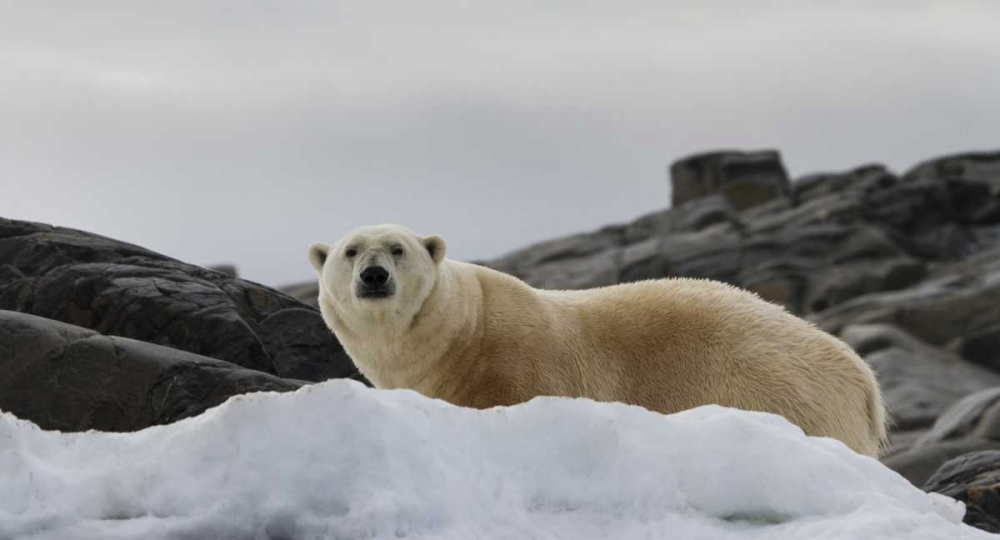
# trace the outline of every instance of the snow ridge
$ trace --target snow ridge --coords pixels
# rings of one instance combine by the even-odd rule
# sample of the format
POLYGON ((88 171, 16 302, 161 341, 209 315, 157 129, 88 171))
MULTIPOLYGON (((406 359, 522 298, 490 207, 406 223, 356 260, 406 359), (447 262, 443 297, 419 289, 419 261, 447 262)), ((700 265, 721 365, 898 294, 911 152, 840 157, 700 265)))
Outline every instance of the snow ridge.
POLYGON ((965 507, 949 498, 922 492, 876 460, 855 454, 836 440, 809 437, 779 416, 710 406, 665 416, 638 407, 580 399, 540 398, 519 406, 481 411, 460 408, 407 391, 378 391, 352 381, 334 380, 287 393, 261 393, 239 396, 197 417, 132 433, 50 433, 8 414, 0 414, 0 538, 40 540, 164 538, 335 539, 428 538, 441 539, 505 538, 585 539, 589 538, 782 539, 823 538, 973 539, 993 536, 960 523, 965 507))

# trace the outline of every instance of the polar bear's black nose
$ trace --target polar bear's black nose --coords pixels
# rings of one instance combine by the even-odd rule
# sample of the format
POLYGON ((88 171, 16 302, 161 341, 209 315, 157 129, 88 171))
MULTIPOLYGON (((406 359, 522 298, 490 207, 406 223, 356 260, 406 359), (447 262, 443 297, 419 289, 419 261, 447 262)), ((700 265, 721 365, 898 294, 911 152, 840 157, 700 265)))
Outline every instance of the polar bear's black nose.
POLYGON ((362 281, 366 287, 373 288, 380 288, 385 286, 389 277, 389 272, 381 266, 370 266, 362 271, 360 275, 362 281))

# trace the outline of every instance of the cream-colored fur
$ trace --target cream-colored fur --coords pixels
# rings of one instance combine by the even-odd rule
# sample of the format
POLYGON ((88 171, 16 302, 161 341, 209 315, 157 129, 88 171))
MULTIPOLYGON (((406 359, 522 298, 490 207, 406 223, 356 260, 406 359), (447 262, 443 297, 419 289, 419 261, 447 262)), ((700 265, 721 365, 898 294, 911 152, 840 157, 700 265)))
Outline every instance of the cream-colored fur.
POLYGON ((711 280, 661 279, 576 291, 540 291, 511 276, 487 268, 444 259, 444 242, 438 237, 422 238, 399 226, 385 225, 358 229, 333 246, 315 244, 309 256, 320 275, 320 307, 326 321, 364 375, 378 388, 407 388, 460 405, 481 408, 519 403, 540 395, 584 397, 602 401, 622 401, 666 414, 712 403, 782 415, 811 435, 837 438, 859 453, 876 456, 886 439, 885 414, 877 382, 870 368, 843 342, 749 292, 711 280), (359 299, 355 289, 361 270, 373 263, 387 268, 397 290, 389 299, 359 299), (352 258, 344 255, 349 247, 357 252, 352 258))

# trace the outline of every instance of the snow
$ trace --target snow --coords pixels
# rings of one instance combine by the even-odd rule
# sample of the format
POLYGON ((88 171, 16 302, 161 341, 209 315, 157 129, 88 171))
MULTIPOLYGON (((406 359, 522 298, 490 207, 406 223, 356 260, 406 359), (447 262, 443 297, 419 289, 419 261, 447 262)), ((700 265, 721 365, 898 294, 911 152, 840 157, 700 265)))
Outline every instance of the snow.
POLYGON ((240 396, 195 418, 134 433, 52 433, 7 414, 0 415, 0 539, 297 538, 572 539, 605 538, 761 539, 850 538, 946 539, 993 538, 960 523, 965 507, 940 495, 927 495, 875 460, 855 454, 835 440, 809 437, 780 417, 711 406, 666 416, 635 407, 578 399, 540 398, 523 405, 481 411, 459 408, 406 391, 377 391, 350 381, 329 381, 286 394, 264 393, 240 396))

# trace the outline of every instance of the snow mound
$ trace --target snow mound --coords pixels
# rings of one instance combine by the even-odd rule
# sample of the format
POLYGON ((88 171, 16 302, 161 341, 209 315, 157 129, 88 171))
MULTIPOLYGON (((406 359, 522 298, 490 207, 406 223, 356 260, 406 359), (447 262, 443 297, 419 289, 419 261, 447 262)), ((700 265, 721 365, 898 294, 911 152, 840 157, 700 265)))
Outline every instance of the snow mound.
POLYGON ((946 497, 925 494, 873 459, 857 455, 835 440, 809 437, 780 417, 711 406, 666 416, 635 407, 578 399, 540 398, 523 405, 480 411, 459 408, 406 391, 376 391, 350 381, 330 381, 286 394, 264 393, 240 396, 196 418, 128 434, 47 432, 8 414, 0 414, 0 539, 246 538, 251 539, 495 538, 544 539, 630 538, 741 539, 866 538, 932 539, 991 538, 988 534, 960 524, 964 506, 946 497))

